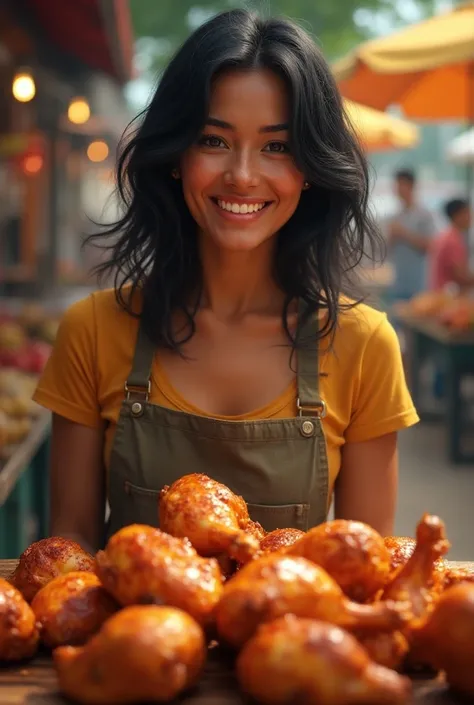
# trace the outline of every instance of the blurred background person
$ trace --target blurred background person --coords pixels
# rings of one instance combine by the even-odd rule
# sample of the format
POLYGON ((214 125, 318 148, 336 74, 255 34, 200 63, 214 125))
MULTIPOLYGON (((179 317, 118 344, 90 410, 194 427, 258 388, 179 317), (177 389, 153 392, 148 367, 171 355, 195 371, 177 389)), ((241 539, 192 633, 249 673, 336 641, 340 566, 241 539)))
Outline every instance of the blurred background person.
POLYGON ((431 290, 440 291, 453 287, 462 292, 474 287, 474 272, 469 269, 468 237, 472 221, 472 215, 468 200, 462 198, 450 199, 445 205, 444 212, 450 226, 434 240, 429 255, 429 284, 431 290))
POLYGON ((415 172, 409 169, 400 169, 395 174, 395 191, 400 203, 396 213, 387 221, 387 238, 390 259, 394 269, 394 280, 392 298, 396 300, 408 300, 426 288, 426 264, 427 254, 435 229, 434 219, 430 211, 417 201, 415 172))

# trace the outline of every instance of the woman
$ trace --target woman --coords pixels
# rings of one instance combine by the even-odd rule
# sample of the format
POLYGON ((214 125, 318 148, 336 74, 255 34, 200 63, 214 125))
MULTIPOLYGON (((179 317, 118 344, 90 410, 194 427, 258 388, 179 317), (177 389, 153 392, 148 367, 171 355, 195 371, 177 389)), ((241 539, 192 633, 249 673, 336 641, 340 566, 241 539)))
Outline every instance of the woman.
POLYGON ((131 522, 157 523, 157 493, 165 485, 190 472, 204 472, 245 497, 253 517, 268 529, 293 526, 305 529, 325 520, 334 490, 336 516, 364 520, 386 535, 392 531, 397 481, 397 431, 418 421, 405 385, 397 339, 385 315, 345 297, 347 277, 377 234, 367 209, 368 177, 366 162, 344 118, 340 96, 325 61, 305 32, 285 20, 264 20, 239 9, 218 16, 199 28, 171 61, 132 139, 127 144, 118 163, 118 189, 124 205, 123 217, 106 232, 110 256, 101 271, 116 271, 115 290, 97 292, 76 304, 65 314, 54 350, 34 399, 54 412, 52 444, 51 533, 76 536, 93 548, 103 541, 105 486, 110 507, 109 533, 131 522))

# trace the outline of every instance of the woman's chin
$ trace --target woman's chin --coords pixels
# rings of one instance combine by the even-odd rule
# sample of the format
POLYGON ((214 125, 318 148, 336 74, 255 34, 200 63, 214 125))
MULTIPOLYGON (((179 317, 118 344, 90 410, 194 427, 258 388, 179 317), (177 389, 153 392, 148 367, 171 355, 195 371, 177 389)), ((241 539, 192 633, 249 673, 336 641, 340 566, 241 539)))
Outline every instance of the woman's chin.
POLYGON ((269 242, 273 236, 266 233, 251 232, 251 230, 240 229, 238 230, 228 230, 225 232, 218 232, 208 233, 204 239, 212 242, 215 248, 224 252, 233 253, 237 253, 250 252, 258 249, 265 243, 269 242))

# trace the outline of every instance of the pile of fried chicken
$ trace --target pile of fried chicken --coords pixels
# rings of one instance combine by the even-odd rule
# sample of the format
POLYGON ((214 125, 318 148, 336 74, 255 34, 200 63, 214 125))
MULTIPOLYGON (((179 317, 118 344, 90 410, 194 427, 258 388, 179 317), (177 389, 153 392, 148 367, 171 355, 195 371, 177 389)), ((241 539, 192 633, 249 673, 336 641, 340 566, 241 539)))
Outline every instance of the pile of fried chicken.
POLYGON ((442 520, 436 516, 423 515, 416 529, 416 537, 382 537, 368 525, 357 521, 333 520, 305 532, 283 528, 268 533, 250 518, 245 500, 203 474, 190 474, 162 490, 159 501, 160 528, 143 525, 126 526, 111 537, 103 550, 92 556, 71 540, 55 537, 35 542, 25 551, 9 581, 0 579, 0 662, 12 662, 33 657, 40 646, 51 649, 61 692, 84 705, 170 701, 197 684, 203 673, 211 640, 235 652, 235 673, 242 692, 265 705, 291 705, 396 705, 409 702, 411 689, 410 669, 427 668, 441 673, 454 691, 474 698, 474 571, 451 567, 444 559, 450 547, 442 520))

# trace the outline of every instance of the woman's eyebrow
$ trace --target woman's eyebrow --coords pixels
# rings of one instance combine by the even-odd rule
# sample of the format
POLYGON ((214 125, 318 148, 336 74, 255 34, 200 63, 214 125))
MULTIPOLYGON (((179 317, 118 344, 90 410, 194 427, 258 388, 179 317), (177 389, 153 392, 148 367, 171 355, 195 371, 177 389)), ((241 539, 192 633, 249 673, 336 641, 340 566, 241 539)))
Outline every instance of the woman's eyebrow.
MULTIPOLYGON (((278 124, 262 126, 259 130, 260 133, 272 133, 286 131, 289 129, 289 125, 286 123, 280 123, 278 124)), ((235 130, 235 126, 225 121, 221 120, 217 118, 209 117, 206 121, 206 126, 212 126, 217 127, 223 129, 231 130, 235 130)))

